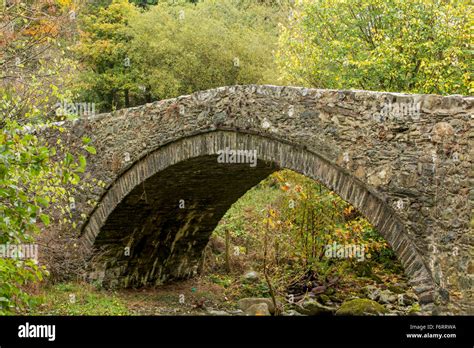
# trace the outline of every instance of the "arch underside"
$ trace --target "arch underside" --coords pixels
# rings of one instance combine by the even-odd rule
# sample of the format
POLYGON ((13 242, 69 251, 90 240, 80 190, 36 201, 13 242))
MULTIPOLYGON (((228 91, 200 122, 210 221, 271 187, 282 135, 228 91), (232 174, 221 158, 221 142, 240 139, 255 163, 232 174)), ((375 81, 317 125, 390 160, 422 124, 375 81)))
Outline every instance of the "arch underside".
POLYGON ((160 284, 166 280, 190 277, 195 274, 204 249, 212 232, 223 215, 244 193, 273 172, 281 168, 287 168, 319 181, 358 209, 374 225, 396 253, 422 303, 432 302, 434 285, 429 271, 394 211, 383 201, 375 191, 339 167, 301 146, 258 135, 219 130, 185 138, 156 149, 140 160, 119 177, 106 193, 83 231, 85 245, 96 249, 92 278, 97 278, 107 286, 139 286, 147 284, 160 284), (226 148, 257 151, 258 165, 218 163, 217 152, 226 148))
POLYGON ((95 246, 107 252, 109 260, 113 260, 115 267, 123 268, 117 275, 113 275, 109 282, 118 282, 117 276, 125 273, 124 286, 135 286, 150 283, 161 283, 169 279, 189 277, 195 273, 201 254, 218 222, 234 202, 238 200, 246 191, 257 184, 275 170, 274 166, 261 162, 255 167, 251 167, 247 164, 217 164, 217 156, 200 156, 176 164, 152 176, 133 189, 111 214, 95 240, 95 246), (126 246, 130 247, 130 255, 125 255, 124 250, 126 246))

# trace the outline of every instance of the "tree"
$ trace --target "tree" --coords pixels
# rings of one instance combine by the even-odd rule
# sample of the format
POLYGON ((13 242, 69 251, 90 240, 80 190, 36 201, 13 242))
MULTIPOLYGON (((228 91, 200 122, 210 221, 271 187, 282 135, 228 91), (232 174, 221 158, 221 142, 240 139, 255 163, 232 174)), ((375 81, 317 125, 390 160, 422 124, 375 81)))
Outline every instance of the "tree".
POLYGON ((80 80, 76 87, 83 99, 96 101, 98 109, 109 110, 130 106, 130 90, 136 88, 135 79, 136 65, 131 63, 128 53, 131 37, 126 30, 133 15, 138 13, 137 8, 126 0, 114 0, 107 8, 100 8, 94 13, 85 16, 81 23, 81 40, 74 49, 77 54, 83 70, 80 80))
POLYGON ((472 58, 468 43, 473 40, 469 30, 470 25, 469 16, 472 11, 472 6, 469 1, 413 0, 321 0, 317 1, 305 1, 291 11, 289 24, 282 27, 279 52, 277 56, 284 81, 309 86, 321 88, 348 89, 352 88, 402 92, 447 94, 469 94, 474 90, 471 78, 472 58))
POLYGON ((268 83, 276 81, 276 67, 273 61, 273 50, 277 48, 277 24, 282 12, 277 8, 260 5, 239 5, 237 1, 204 1, 193 4, 185 1, 174 3, 161 2, 145 11, 141 11, 124 0, 115 0, 108 8, 100 10, 85 19, 82 26, 82 41, 78 47, 79 59, 84 65, 81 89, 91 91, 90 97, 95 99, 104 111, 177 96, 224 85, 255 83, 268 83))
MULTIPOLYGON (((54 111, 54 104, 69 93, 63 86, 67 63, 61 44, 61 37, 67 30, 62 31, 63 26, 69 25, 71 7, 67 1, 29 1, 17 2, 3 8, 1 22, 8 30, 2 31, 0 50, 0 91, 2 96, 0 103, 0 244, 4 245, 34 242, 34 235, 49 225, 51 220, 51 209, 67 206, 68 200, 73 190, 65 190, 70 185, 78 184, 79 178, 78 173, 84 172, 86 161, 84 155, 78 154, 75 158, 62 143, 50 144, 32 130, 36 128, 59 128, 52 123, 58 119, 54 111)), ((42 279, 45 270, 32 260, 19 259, 14 254, 12 258, 0 257, 0 314, 16 312, 28 303, 29 297, 22 287, 30 282, 42 279)))

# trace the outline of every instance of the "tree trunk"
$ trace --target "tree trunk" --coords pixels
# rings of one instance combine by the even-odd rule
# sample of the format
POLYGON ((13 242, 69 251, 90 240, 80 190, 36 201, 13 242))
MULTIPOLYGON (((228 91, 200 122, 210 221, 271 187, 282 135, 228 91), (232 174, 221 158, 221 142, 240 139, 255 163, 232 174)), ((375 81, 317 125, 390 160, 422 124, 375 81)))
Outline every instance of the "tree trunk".
POLYGON ((152 101, 151 89, 150 86, 147 86, 145 92, 146 103, 151 103, 152 101))
MULTIPOLYGON (((275 293, 270 278, 268 274, 267 263, 267 259, 268 239, 269 223, 267 222, 266 228, 264 234, 264 248, 263 267, 263 271, 266 282, 269 289, 270 294, 275 310, 274 316, 275 314, 276 316, 280 314, 280 310, 277 304, 275 293)), ((270 218, 268 215, 268 219, 270 218)))
POLYGON ((131 107, 130 106, 129 89, 125 89, 124 91, 125 107, 127 108, 131 107))

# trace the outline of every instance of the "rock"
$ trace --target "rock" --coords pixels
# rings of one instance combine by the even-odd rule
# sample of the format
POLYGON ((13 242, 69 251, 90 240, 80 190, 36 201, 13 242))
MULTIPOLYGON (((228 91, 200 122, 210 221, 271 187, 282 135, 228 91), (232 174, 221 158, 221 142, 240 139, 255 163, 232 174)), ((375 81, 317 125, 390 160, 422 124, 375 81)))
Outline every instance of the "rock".
POLYGON ((225 311, 215 310, 210 310, 206 313, 208 313, 208 315, 213 316, 230 316, 231 314, 225 311))
POLYGON ((378 301, 380 297, 380 289, 375 286, 370 285, 365 287, 364 291, 369 299, 373 300, 374 301, 378 301))
POLYGON ((291 309, 289 310, 288 310, 282 313, 283 316, 302 316, 304 315, 295 310, 291 309))
POLYGON ((223 238, 216 236, 212 236, 209 241, 208 246, 214 254, 220 254, 225 252, 225 241, 223 238))
POLYGON ((227 312, 231 315, 244 315, 244 312, 242 310, 238 309, 236 310, 230 310, 227 312))
POLYGON ((385 185, 389 183, 391 179, 392 175, 392 168, 388 165, 384 165, 368 173, 368 183, 371 185, 376 186, 385 185))
POLYGON ((248 316, 269 316, 271 315, 267 304, 265 303, 258 303, 252 305, 245 310, 245 314, 248 316))
POLYGON ((249 271, 243 275, 243 280, 246 282, 254 283, 259 281, 260 277, 258 273, 254 271, 249 271))
MULTIPOLYGON (((421 309, 419 305, 420 304, 415 303, 410 307, 409 308, 407 312, 410 315, 418 315, 420 313, 421 309)), ((426 311, 429 312, 429 310, 426 311)))
POLYGON ((380 296, 378 302, 385 304, 394 303, 397 301, 397 298, 391 291, 387 290, 383 290, 380 292, 380 296))
POLYGON ((326 306, 321 304, 317 301, 313 299, 311 299, 303 302, 303 304, 296 306, 296 310, 300 313, 306 315, 314 316, 316 315, 333 314, 336 310, 335 308, 326 306))
POLYGON ((406 291, 405 290, 402 286, 398 285, 388 285, 387 288, 392 292, 398 294, 402 294, 406 291))
POLYGON ((407 294, 399 294, 397 297, 397 301, 398 305, 403 306, 409 306, 413 304, 416 300, 414 297, 407 294))
POLYGON ((450 124, 446 122, 440 122, 436 124, 435 125, 432 130, 432 141, 437 143, 441 143, 445 142, 452 137, 453 137, 454 133, 453 127, 450 124))
POLYGON ((214 124, 219 125, 225 122, 227 116, 225 112, 218 112, 220 113, 216 113, 213 117, 213 120, 214 124))
POLYGON ((356 299, 347 301, 342 304, 340 308, 336 311, 336 315, 379 315, 387 313, 387 310, 380 304, 372 300, 368 299, 356 299))
POLYGON ((332 302, 328 295, 322 294, 320 296, 319 294, 319 299, 321 302, 321 303, 325 304, 329 302, 332 302))
POLYGON ((336 293, 328 296, 331 301, 337 303, 341 303, 345 300, 345 296, 339 293, 336 293))
POLYGON ((327 288, 326 286, 318 286, 314 287, 311 291, 313 294, 318 295, 316 294, 321 294, 325 292, 327 288))
POLYGON ((275 307, 274 307, 272 299, 268 298, 243 298, 238 301, 238 304, 239 308, 245 312, 248 308, 256 304, 260 304, 262 303, 266 304, 270 313, 273 314, 275 313, 275 307))
POLYGON ((439 291, 440 298, 442 302, 447 303, 449 300, 449 293, 446 289, 442 288, 440 288, 439 291))
POLYGON ((433 291, 425 291, 427 292, 420 293, 418 296, 418 300, 420 304, 425 304, 432 303, 434 299, 433 296, 433 291))

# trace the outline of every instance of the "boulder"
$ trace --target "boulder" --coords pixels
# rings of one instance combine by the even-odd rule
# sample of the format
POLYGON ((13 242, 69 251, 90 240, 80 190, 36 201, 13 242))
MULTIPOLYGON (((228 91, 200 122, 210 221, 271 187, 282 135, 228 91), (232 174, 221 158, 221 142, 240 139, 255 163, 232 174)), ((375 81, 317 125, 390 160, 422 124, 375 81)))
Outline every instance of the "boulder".
POLYGON ((253 305, 262 303, 266 304, 270 313, 273 314, 275 313, 275 307, 271 298, 243 298, 238 301, 238 304, 239 308, 245 312, 247 309, 253 305))
POLYGON ((260 277, 258 273, 254 271, 249 271, 244 274, 243 277, 242 277, 245 282, 250 283, 255 283, 259 281, 260 279, 260 277))
POLYGON ((258 303, 252 305, 245 310, 245 314, 248 316, 269 316, 271 315, 267 304, 265 303, 258 303))
POLYGON ((208 315, 213 316, 230 316, 231 314, 225 311, 215 310, 209 310, 207 313, 208 315))
POLYGON ((368 299, 352 299, 354 300, 347 301, 342 304, 340 308, 336 311, 336 315, 379 315, 387 313, 387 310, 380 304, 372 300, 368 299))
POLYGON ((231 315, 242 315, 245 313, 242 310, 238 309, 236 310, 230 310, 227 312, 231 315))
POLYGON ((284 311, 282 314, 282 316, 302 316, 304 315, 295 310, 291 309, 290 310, 284 311))
POLYGON ((301 305, 297 305, 295 308, 298 312, 302 314, 311 316, 333 314, 336 310, 335 308, 326 306, 313 299, 311 299, 304 301, 301 305))
POLYGON ((388 290, 382 290, 379 297, 378 302, 385 304, 394 303, 397 301, 397 296, 390 291, 388 290))
POLYGON ((403 306, 409 306, 413 304, 416 300, 417 299, 413 296, 408 295, 410 294, 398 294, 397 297, 397 301, 398 305, 403 306))
POLYGON ((380 290, 378 287, 371 285, 369 285, 365 287, 364 291, 369 299, 373 300, 374 301, 378 301, 380 297, 380 290))

